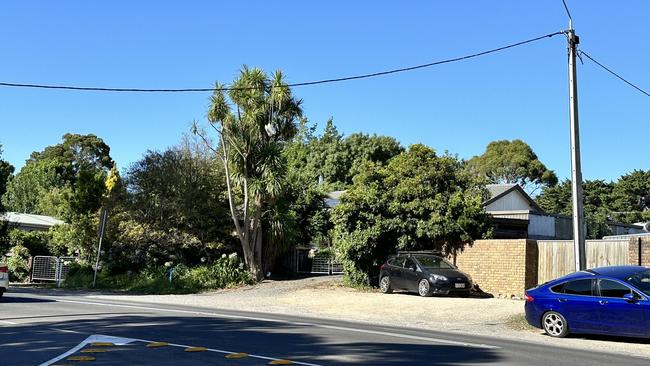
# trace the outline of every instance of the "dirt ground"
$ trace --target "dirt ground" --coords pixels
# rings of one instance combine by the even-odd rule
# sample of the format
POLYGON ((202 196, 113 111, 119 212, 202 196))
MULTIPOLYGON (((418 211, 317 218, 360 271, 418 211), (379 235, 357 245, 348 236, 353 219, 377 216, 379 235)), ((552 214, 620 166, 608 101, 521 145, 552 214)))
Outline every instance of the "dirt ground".
POLYGON ((523 318, 524 301, 492 298, 479 298, 439 297, 423 298, 417 295, 404 293, 385 294, 375 291, 352 289, 342 285, 340 276, 332 276, 278 281, 266 280, 257 285, 192 295, 88 295, 100 299, 115 299, 164 304, 180 304, 210 308, 275 313, 371 323, 391 326, 420 327, 433 330, 499 337, 565 347, 615 352, 646 357, 650 357, 650 341, 618 338, 576 336, 565 339, 556 339, 543 335, 542 331, 529 326, 523 318))

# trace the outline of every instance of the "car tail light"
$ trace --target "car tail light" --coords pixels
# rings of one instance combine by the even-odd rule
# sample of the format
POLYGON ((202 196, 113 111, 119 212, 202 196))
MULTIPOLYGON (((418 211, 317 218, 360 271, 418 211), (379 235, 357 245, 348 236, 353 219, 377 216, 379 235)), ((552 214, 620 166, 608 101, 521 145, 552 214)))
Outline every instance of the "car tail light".
POLYGON ((5 264, 5 266, 0 266, 0 273, 6 273, 8 272, 8 268, 5 264))
POLYGON ((530 295, 527 293, 526 292, 524 296, 527 303, 528 302, 533 302, 534 300, 534 298, 530 295))

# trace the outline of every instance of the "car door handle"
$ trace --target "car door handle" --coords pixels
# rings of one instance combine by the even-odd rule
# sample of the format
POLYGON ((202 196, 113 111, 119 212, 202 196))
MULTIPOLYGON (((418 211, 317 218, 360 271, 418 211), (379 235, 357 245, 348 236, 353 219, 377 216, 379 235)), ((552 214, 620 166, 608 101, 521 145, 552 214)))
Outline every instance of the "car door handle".
POLYGON ((608 301, 604 300, 600 300, 599 302, 598 300, 599 304, 604 305, 608 304, 608 301))
POLYGON ((558 302, 565 302, 568 300, 565 298, 558 298, 558 302))

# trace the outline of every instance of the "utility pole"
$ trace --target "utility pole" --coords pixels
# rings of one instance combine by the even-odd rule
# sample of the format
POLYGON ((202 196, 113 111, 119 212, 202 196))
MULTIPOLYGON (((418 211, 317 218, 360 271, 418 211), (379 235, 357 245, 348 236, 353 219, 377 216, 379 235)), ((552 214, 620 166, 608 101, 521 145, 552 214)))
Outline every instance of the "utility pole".
POLYGON ((580 38, 575 35, 571 18, 569 21, 569 30, 566 32, 568 44, 569 93, 570 130, 571 146, 572 178, 572 200, 573 222, 573 237, 574 243, 575 265, 576 271, 586 269, 585 227, 584 222, 582 178, 581 168, 578 111, 577 81, 576 60, 577 52, 576 48, 580 38))

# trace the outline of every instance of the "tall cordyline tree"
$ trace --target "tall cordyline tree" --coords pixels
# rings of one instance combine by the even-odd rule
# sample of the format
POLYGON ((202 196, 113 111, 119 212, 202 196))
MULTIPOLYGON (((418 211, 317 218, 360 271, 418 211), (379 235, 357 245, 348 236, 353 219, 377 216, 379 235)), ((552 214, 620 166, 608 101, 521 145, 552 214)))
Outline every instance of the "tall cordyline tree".
POLYGON ((262 225, 265 213, 271 212, 283 189, 283 184, 286 167, 285 159, 282 153, 283 145, 293 138, 297 131, 297 121, 302 114, 301 100, 294 98, 280 71, 276 71, 270 78, 261 69, 243 67, 239 76, 231 85, 226 94, 224 85, 217 83, 211 99, 207 115, 210 127, 217 133, 218 143, 214 147, 207 133, 194 124, 193 132, 201 137, 208 147, 218 155, 224 165, 227 192, 230 210, 237 235, 242 247, 246 264, 256 279, 260 280, 264 277, 263 264, 263 241, 264 233, 262 225))

